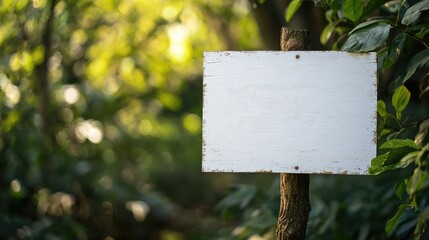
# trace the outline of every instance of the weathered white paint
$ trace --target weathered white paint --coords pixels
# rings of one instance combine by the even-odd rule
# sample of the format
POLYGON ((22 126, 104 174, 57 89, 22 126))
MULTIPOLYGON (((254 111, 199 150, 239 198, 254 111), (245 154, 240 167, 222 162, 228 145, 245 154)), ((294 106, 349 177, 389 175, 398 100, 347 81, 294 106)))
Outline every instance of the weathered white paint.
POLYGON ((376 154, 376 136, 377 64, 375 53, 355 54, 343 52, 297 51, 281 52, 206 52, 204 56, 203 101, 203 172, 278 172, 301 173, 352 174, 366 174, 371 160, 376 154))

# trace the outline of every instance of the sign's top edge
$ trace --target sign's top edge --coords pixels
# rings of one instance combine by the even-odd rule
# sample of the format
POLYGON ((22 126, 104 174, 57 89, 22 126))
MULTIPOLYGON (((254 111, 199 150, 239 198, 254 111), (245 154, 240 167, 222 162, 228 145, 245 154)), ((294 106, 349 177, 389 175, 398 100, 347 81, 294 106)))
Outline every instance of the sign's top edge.
POLYGON ((292 56, 297 55, 314 57, 329 58, 333 57, 348 58, 350 57, 355 58, 362 58, 367 59, 373 61, 377 61, 377 52, 358 52, 336 51, 274 51, 269 51, 205 51, 203 55, 204 59, 220 59, 218 58, 226 59, 247 58, 272 57, 279 56, 277 57, 288 56, 292 56))
POLYGON ((224 55, 235 54, 245 54, 266 53, 282 54, 301 53, 316 53, 343 54, 364 55, 374 55, 378 53, 374 51, 368 52, 356 52, 340 51, 336 51, 316 50, 310 50, 294 51, 290 51, 270 50, 261 50, 241 51, 233 51, 227 50, 229 51, 204 51, 204 55, 209 54, 220 54, 224 55))

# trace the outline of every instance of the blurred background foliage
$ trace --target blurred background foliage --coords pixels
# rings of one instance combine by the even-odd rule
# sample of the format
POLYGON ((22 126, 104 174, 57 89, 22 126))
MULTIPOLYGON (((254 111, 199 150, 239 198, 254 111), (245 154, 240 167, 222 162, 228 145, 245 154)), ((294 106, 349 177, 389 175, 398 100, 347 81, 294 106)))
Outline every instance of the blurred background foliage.
MULTIPOLYGON (((187 0, 1 0, 0 8, 0 239, 154 239, 171 240, 194 239, 273 239, 279 204, 278 174, 201 174, 201 145, 202 63, 203 51, 278 49, 280 29, 283 25, 310 29, 312 38, 312 49, 335 49, 337 44, 323 30, 331 19, 311 1, 304 2, 290 22, 286 24, 284 15, 289 2, 280 0, 264 1, 231 0, 221 1, 187 0)), ((384 175, 375 177, 331 176, 312 176, 311 191, 312 210, 308 230, 308 239, 385 239, 384 222, 395 213, 399 201, 392 192, 394 175, 384 175)), ((357 24, 346 21, 339 29, 339 39, 357 24)), ((410 231, 410 226, 403 226, 394 237, 400 237, 410 231)), ((390 95, 382 89, 379 97, 384 98, 390 95)))
POLYGON ((205 239, 210 239, 218 225, 222 225, 211 207, 219 200, 220 192, 234 176, 201 175, 201 80, 203 50, 255 49, 261 44, 255 24, 246 1, 231 1, 217 2, 172 0, 168 1, 88 0, 71 1, 41 0, 7 0, 0 2, 0 189, 0 235, 2 239, 205 239))

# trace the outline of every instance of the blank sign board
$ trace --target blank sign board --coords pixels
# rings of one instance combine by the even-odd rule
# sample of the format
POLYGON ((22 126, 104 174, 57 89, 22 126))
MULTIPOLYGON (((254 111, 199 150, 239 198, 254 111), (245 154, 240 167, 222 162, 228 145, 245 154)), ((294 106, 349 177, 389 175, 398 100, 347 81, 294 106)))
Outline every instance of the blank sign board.
POLYGON ((353 174, 367 174, 371 159, 376 156, 377 61, 375 53, 354 54, 345 52, 299 51, 277 52, 256 51, 258 52, 206 52, 204 56, 203 99, 203 171, 208 172, 274 172, 297 173, 353 174))

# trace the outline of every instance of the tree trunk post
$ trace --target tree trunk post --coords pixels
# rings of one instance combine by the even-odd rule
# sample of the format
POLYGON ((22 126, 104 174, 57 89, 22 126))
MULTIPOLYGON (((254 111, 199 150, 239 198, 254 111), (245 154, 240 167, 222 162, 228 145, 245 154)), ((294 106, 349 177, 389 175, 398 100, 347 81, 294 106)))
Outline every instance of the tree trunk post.
MULTIPOLYGON (((305 239, 308 219, 311 208, 309 198, 309 174, 296 174, 280 173, 280 209, 278 219, 277 232, 276 230, 277 240, 300 240, 305 239)), ((309 49, 309 33, 307 30, 295 29, 290 29, 283 27, 281 30, 281 37, 280 46, 282 51, 307 50, 309 49)))

